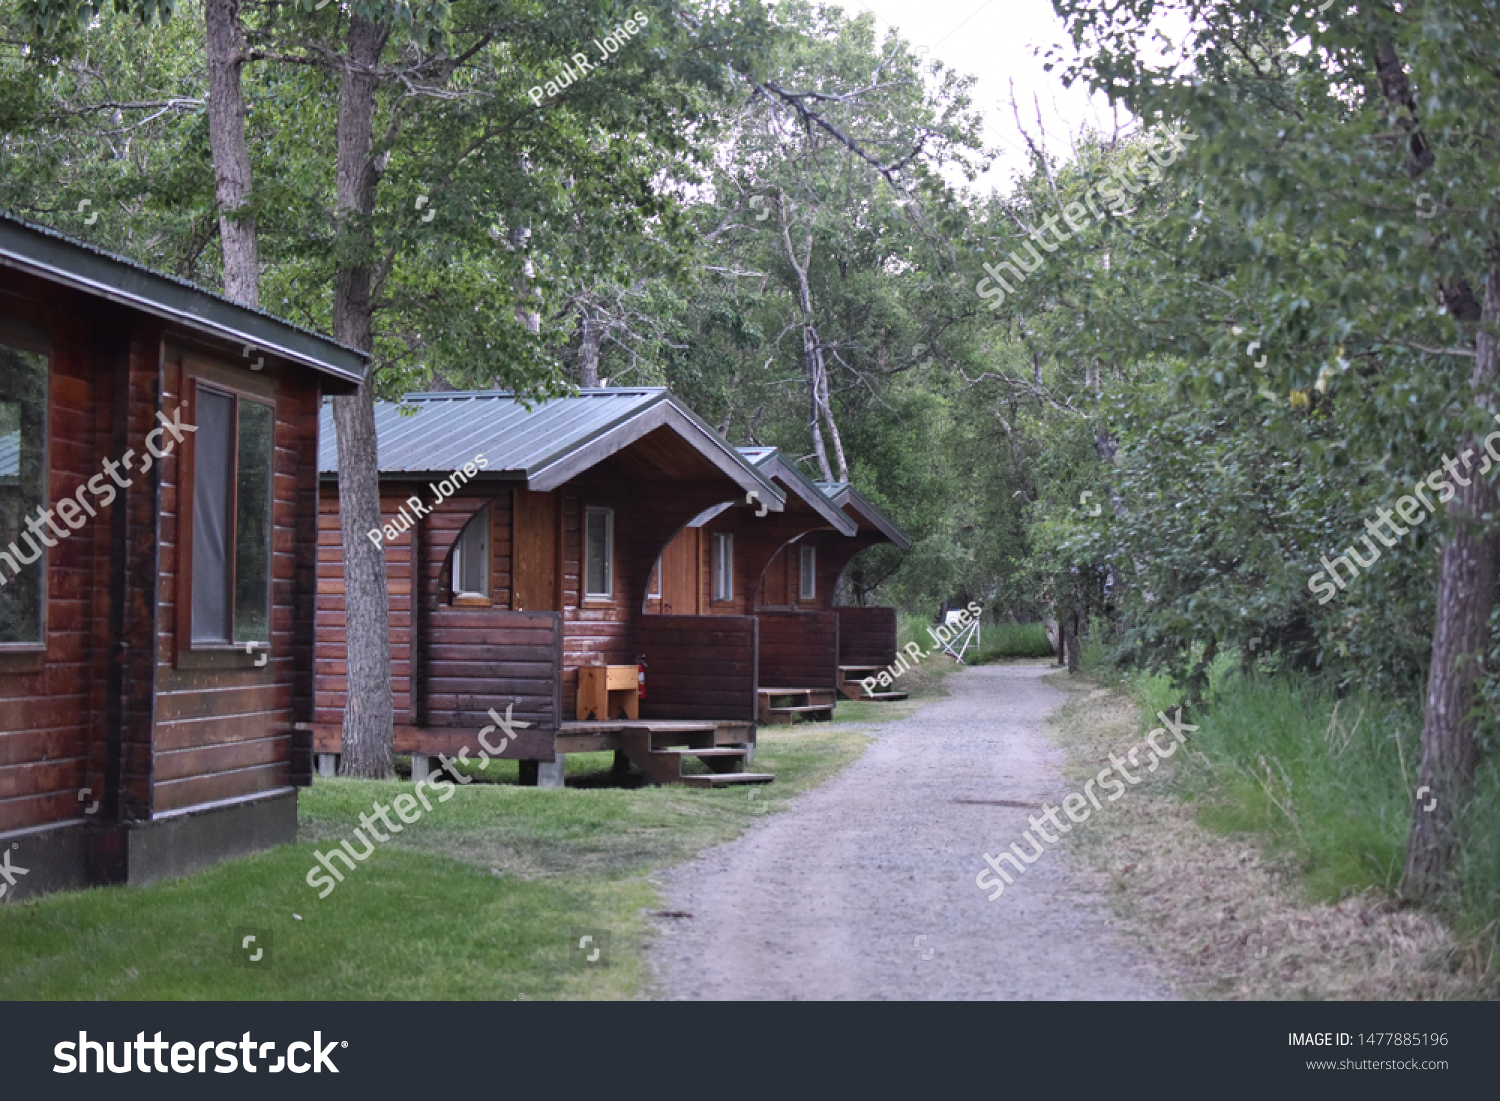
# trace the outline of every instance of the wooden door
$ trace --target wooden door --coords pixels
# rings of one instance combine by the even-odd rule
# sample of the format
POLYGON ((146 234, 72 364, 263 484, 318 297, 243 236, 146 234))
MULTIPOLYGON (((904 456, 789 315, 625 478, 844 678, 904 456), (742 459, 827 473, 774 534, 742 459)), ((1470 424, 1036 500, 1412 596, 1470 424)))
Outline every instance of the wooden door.
POLYGON ((556 493, 539 493, 519 488, 515 492, 513 512, 513 584, 512 611, 559 611, 557 578, 558 564, 557 542, 558 522, 556 493))
POLYGON ((687 615, 701 614, 700 599, 701 590, 700 575, 700 529, 686 527, 664 549, 661 558, 661 581, 662 605, 661 610, 664 614, 687 615))

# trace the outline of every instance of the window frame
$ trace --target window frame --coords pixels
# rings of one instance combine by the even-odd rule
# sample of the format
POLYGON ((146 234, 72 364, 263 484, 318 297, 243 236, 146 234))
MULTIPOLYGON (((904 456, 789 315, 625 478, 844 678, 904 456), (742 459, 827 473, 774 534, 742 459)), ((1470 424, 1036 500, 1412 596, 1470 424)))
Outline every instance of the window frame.
POLYGON ((816 571, 816 545, 801 545, 799 549, 798 600, 809 602, 817 600, 816 571))
POLYGON ((453 545, 448 582, 450 604, 454 606, 493 606, 493 516, 487 503, 467 521, 453 545), (476 591, 460 588, 458 584, 459 576, 463 563, 464 539, 471 529, 478 532, 483 546, 481 557, 483 577, 482 591, 476 591))
MULTIPOLYGON (((51 459, 51 382, 53 375, 54 348, 47 333, 26 323, 7 316, 0 316, 0 343, 25 353, 40 356, 44 361, 43 397, 42 401, 41 466, 42 477, 41 508, 47 508, 50 489, 51 459)), ((41 667, 37 662, 47 649, 49 622, 48 580, 50 564, 48 549, 43 543, 40 556, 36 562, 39 594, 38 636, 36 641, 0 642, 0 672, 28 670, 41 667)), ((7 584, 15 583, 21 574, 8 580, 7 584)))
POLYGON ((711 552, 712 602, 723 604, 734 602, 734 538, 732 532, 714 532, 711 552))
POLYGON ((602 506, 584 506, 581 536, 580 587, 580 603, 611 603, 614 599, 614 556, 615 548, 614 525, 614 509, 602 506), (590 520, 597 515, 604 518, 602 566, 604 573, 603 589, 593 590, 589 589, 590 535, 590 520))
POLYGON ((201 386, 233 398, 234 438, 230 446, 230 484, 233 497, 226 503, 230 524, 226 547, 238 548, 240 401, 250 401, 271 409, 271 438, 266 606, 267 639, 235 642, 236 556, 232 550, 228 560, 229 640, 194 640, 192 619, 197 461, 197 436, 192 432, 171 457, 177 459, 178 539, 176 662, 177 668, 268 668, 270 663, 254 655, 270 652, 274 633, 276 565, 276 461, 278 388, 272 380, 248 379, 202 352, 181 349, 172 356, 181 370, 179 400, 185 408, 183 422, 198 426, 198 391, 201 386))

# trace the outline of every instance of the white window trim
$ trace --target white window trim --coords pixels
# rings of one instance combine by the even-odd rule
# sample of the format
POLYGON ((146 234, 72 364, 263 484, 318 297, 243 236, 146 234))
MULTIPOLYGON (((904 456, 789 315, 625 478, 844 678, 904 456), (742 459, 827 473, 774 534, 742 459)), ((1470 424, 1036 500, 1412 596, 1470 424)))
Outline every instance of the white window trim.
POLYGON ((585 510, 583 530, 583 539, 580 586, 583 590, 583 597, 587 600, 613 600, 613 553, 614 549, 613 526, 613 509, 593 506, 587 506, 585 510), (604 519, 604 552, 603 556, 604 582, 603 590, 593 591, 588 588, 589 536, 589 518, 594 515, 602 515, 604 519))
POLYGON ((734 600, 733 567, 734 552, 732 533, 721 533, 714 533, 713 552, 713 601, 718 602, 730 602, 734 600))
POLYGON ((816 546, 804 546, 799 548, 799 600, 816 600, 816 546))

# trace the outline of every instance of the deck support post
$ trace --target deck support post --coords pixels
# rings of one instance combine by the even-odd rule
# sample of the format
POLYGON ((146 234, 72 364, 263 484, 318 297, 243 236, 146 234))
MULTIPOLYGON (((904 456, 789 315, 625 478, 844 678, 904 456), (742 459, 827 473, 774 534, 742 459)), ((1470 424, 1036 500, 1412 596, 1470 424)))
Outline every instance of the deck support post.
POLYGON ((411 758, 411 778, 413 782, 421 782, 429 779, 435 770, 436 758, 427 755, 413 754, 411 758))
POLYGON ((317 772, 319 776, 327 778, 334 778, 337 773, 338 754, 326 753, 317 753, 317 772))
POLYGON ((565 764, 565 755, 559 753, 552 761, 523 759, 518 762, 520 774, 519 778, 521 786, 534 786, 540 788, 564 788, 565 764))

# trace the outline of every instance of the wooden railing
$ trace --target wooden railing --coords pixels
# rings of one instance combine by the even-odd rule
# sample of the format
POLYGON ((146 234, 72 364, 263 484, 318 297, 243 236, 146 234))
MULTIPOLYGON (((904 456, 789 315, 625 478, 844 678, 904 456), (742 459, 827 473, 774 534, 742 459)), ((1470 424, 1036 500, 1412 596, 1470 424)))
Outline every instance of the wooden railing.
POLYGON ((423 726, 480 728, 490 721, 486 716, 492 707, 503 717, 510 706, 512 718, 532 724, 535 729, 556 730, 563 715, 561 707, 562 637, 561 618, 557 612, 516 612, 492 609, 440 607, 432 610, 418 658, 419 714, 423 726))
POLYGON ((757 656, 758 623, 753 616, 702 616, 650 615, 640 618, 636 633, 647 664, 645 697, 639 704, 641 719, 716 719, 754 721, 756 714, 757 656))
POLYGON ((839 620, 839 655, 838 664, 846 666, 885 667, 895 662, 897 646, 897 622, 895 609, 890 607, 869 607, 846 606, 833 609, 839 620))
POLYGON ((760 624, 759 658, 761 687, 836 688, 840 630, 839 616, 833 612, 779 612, 763 611, 756 614, 760 624))

